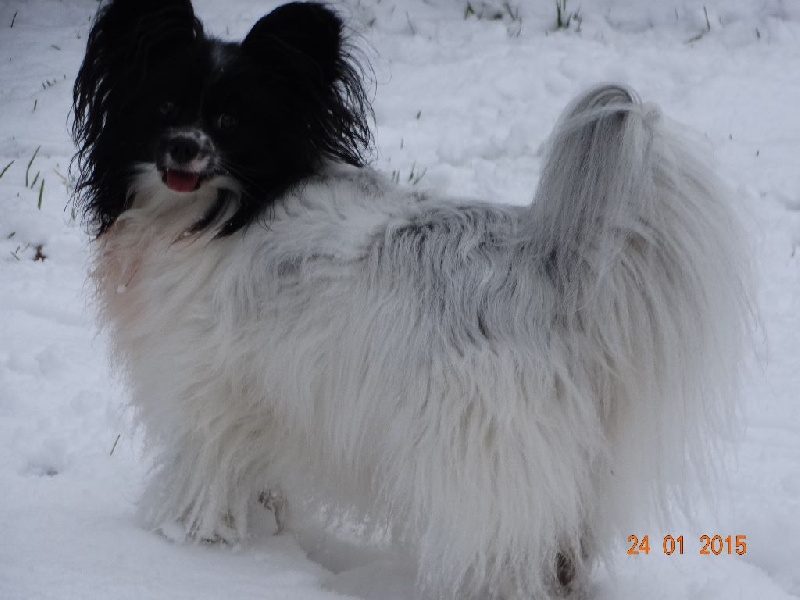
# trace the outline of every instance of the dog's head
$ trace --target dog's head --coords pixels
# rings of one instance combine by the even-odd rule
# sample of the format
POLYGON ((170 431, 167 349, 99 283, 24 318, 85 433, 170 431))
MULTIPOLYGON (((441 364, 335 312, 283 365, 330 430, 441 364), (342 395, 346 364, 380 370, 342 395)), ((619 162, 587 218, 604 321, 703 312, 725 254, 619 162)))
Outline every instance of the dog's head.
POLYGON ((224 177, 237 181, 237 195, 220 193, 214 209, 197 221, 197 229, 216 225, 223 236, 252 223, 288 187, 314 172, 325 159, 361 166, 371 145, 370 122, 371 111, 361 81, 362 70, 347 51, 341 19, 327 7, 316 3, 291 3, 280 7, 259 20, 241 42, 225 42, 206 35, 188 0, 113 0, 100 9, 88 39, 86 55, 75 82, 73 135, 78 147, 76 158, 79 172, 77 202, 82 203, 98 234, 102 234, 131 204, 131 194, 143 165, 157 168, 164 186, 176 194, 189 194, 224 177))

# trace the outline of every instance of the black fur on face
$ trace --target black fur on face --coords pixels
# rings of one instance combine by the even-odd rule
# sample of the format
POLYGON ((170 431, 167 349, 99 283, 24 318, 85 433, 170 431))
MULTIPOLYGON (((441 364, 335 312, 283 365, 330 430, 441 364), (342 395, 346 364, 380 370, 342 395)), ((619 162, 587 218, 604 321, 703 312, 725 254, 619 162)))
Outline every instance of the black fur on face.
POLYGON ((216 206, 195 225, 195 231, 217 225, 219 235, 228 235, 257 220, 283 191, 314 172, 325 158, 362 167, 371 148, 371 109, 361 82, 362 70, 344 46, 342 21, 333 11, 318 3, 292 3, 281 6, 258 21, 240 44, 207 37, 188 0, 113 0, 100 9, 88 39, 86 55, 78 73, 73 94, 73 136, 77 146, 78 183, 75 202, 83 208, 97 235, 103 234, 130 205, 131 186, 142 164, 156 164, 167 186, 179 192, 193 191, 215 175, 226 175, 236 180, 243 190, 240 196, 219 192, 216 206))

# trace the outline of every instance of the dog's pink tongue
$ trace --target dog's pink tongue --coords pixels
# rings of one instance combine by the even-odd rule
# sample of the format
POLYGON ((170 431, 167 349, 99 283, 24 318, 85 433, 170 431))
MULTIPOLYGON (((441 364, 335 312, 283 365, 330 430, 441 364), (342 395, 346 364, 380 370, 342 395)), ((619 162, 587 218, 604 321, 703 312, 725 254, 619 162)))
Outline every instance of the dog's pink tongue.
POLYGON ((169 189, 178 192, 188 192, 193 191, 196 187, 200 177, 198 174, 184 172, 172 170, 167 170, 165 181, 169 189))

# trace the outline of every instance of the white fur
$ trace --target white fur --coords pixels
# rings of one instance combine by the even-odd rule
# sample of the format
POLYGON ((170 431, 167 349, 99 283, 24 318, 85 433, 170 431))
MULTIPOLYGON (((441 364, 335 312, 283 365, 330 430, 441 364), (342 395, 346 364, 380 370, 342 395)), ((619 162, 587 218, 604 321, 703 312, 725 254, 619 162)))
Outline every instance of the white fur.
POLYGON ((612 535, 628 536, 637 509, 646 513, 681 490, 686 475, 704 474, 714 442, 730 425, 747 310, 746 267, 741 230, 706 163, 664 123, 654 108, 632 101, 624 88, 605 86, 587 92, 569 109, 555 131, 535 203, 523 208, 429 197, 402 190, 371 171, 331 167, 279 199, 265 223, 217 240, 212 233, 184 234, 212 203, 216 181, 193 194, 172 194, 152 172, 142 176, 134 204, 98 242, 95 273, 104 319, 131 387, 133 405, 147 432, 157 468, 142 506, 153 526, 179 519, 193 537, 238 540, 248 535, 248 511, 262 490, 282 490, 291 505, 323 506, 362 516, 418 548, 420 589, 433 598, 539 598, 554 592, 556 554, 571 557, 579 579, 612 535))

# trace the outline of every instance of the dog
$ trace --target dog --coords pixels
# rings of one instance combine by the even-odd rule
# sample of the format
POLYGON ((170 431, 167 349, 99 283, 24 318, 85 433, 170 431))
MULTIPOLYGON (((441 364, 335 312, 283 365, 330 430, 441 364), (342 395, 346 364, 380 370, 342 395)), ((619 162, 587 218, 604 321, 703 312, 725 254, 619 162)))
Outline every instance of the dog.
POLYGON ((533 202, 524 208, 406 190, 368 167, 372 116, 361 64, 336 11, 317 3, 287 3, 260 19, 240 43, 207 36, 188 0, 111 0, 99 9, 74 87, 73 128, 79 177, 74 203, 84 210, 94 238, 92 275, 99 312, 146 438, 154 470, 142 501, 142 513, 154 530, 178 523, 190 539, 238 543, 252 532, 259 501, 274 500, 279 526, 289 528, 299 512, 342 516, 387 531, 392 540, 416 553, 419 594, 429 598, 496 599, 579 597, 595 561, 631 532, 632 524, 681 496, 687 478, 703 476, 714 467, 714 446, 734 423, 736 389, 748 319, 747 255, 741 224, 699 145, 626 86, 605 83, 580 94, 555 125, 533 202))

